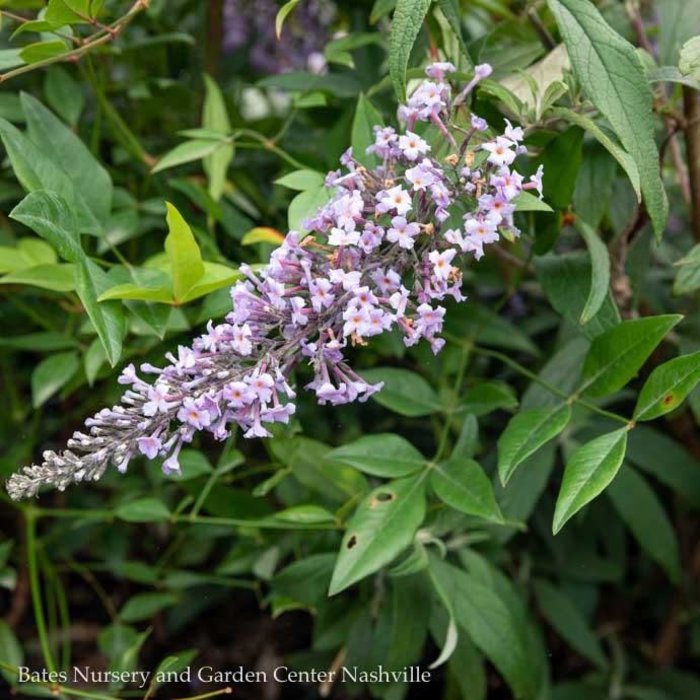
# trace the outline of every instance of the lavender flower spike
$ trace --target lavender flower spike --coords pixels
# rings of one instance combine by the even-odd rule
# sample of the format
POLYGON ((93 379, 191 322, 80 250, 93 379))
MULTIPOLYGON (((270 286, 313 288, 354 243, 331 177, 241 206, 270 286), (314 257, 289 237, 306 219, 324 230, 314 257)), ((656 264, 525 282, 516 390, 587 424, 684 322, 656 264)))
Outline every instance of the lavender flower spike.
POLYGON ((383 385, 367 383, 352 369, 345 356, 349 346, 363 346, 371 337, 398 327, 408 347, 425 338, 437 354, 445 342, 439 337, 446 309, 438 303, 450 296, 462 302, 461 273, 452 263, 465 252, 479 260, 487 244, 499 241, 500 235, 519 236, 513 221, 515 197, 524 189, 541 190, 541 171, 528 183, 511 165, 521 151, 522 130, 509 124, 504 134, 472 145, 471 138, 483 138, 481 120, 468 133, 458 152, 452 152, 453 136, 445 133, 455 106, 447 76, 455 67, 445 62, 427 68, 429 79, 417 88, 399 112, 408 129, 400 135, 391 127, 375 127, 376 141, 368 150, 381 161, 373 170, 358 164, 349 149, 340 160, 346 170, 329 173, 327 182, 336 195, 304 225, 312 232, 304 238, 292 230, 262 272, 241 265, 245 279, 232 288, 233 309, 218 326, 209 321, 206 333, 175 354, 168 354, 165 368, 126 366, 118 381, 127 387, 119 405, 104 409, 85 422, 87 432, 76 432, 63 452, 45 451, 42 464, 26 467, 10 478, 6 488, 14 500, 36 495, 43 485, 64 490, 70 483, 99 479, 110 464, 123 472, 133 457, 162 458, 165 473, 178 472, 178 452, 200 430, 224 441, 234 423, 249 437, 269 437, 268 425, 288 422, 295 411, 295 393, 289 376, 302 363, 312 366, 314 378, 305 388, 314 392, 320 404, 340 404, 366 400, 383 385), (431 128, 415 134, 417 122, 428 122, 437 130, 430 139, 431 128), (447 146, 448 155, 439 160, 435 151, 447 146), (454 220, 466 209, 461 222, 454 220))

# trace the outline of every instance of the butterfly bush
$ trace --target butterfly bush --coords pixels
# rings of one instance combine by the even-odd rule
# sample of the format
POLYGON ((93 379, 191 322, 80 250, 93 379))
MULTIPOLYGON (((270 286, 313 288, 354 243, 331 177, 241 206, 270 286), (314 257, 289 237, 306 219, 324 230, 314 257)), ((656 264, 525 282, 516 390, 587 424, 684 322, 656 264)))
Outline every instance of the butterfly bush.
POLYGON ((304 226, 309 235, 291 231, 260 272, 242 264, 243 279, 231 289, 233 308, 222 323, 209 322, 204 333, 189 347, 179 346, 177 354, 167 353, 165 367, 127 365, 117 381, 127 387, 118 405, 103 409, 85 422, 85 432, 75 432, 63 452, 44 451, 42 464, 28 466, 10 478, 7 489, 14 500, 36 494, 42 485, 64 489, 69 483, 99 478, 110 464, 124 473, 131 459, 143 454, 150 459, 163 458, 162 468, 166 475, 179 472, 178 454, 197 432, 206 432, 223 441, 237 425, 246 438, 269 437, 272 423, 288 423, 296 409, 292 370, 308 364, 314 377, 306 386, 323 406, 365 401, 383 386, 366 382, 349 364, 347 351, 382 333, 398 329, 407 347, 425 339, 436 354, 441 349, 446 298, 463 301, 461 272, 455 264, 465 254, 480 260, 487 245, 520 234, 513 221, 514 200, 523 190, 534 189, 542 196, 542 169, 527 181, 512 165, 523 151, 523 130, 508 123, 502 135, 486 139, 487 122, 474 115, 465 128, 450 127, 452 117, 478 81, 491 74, 489 66, 478 66, 473 80, 453 98, 448 75, 455 70, 451 63, 436 63, 426 68, 427 77, 398 111, 403 131, 376 125, 373 143, 367 150, 378 164, 371 169, 359 163, 350 149, 341 158, 342 169, 327 174, 326 184, 335 194, 304 226), (434 124, 442 135, 434 148, 414 130, 420 121, 434 124))

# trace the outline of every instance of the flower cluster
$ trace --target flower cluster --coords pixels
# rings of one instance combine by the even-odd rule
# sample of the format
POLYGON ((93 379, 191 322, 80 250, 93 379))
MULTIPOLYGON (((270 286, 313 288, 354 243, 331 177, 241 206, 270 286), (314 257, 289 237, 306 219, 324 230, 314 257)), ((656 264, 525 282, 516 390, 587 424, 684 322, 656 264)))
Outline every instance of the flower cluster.
POLYGON ((428 77, 398 111, 405 130, 377 126, 368 154, 375 162, 373 169, 360 164, 349 149, 341 159, 343 169, 328 174, 326 182, 335 194, 305 225, 309 235, 291 231, 261 272, 242 264, 243 279, 232 288, 233 309, 220 324, 209 323, 205 333, 189 347, 180 347, 163 369, 142 363, 139 372, 130 364, 118 379, 127 388, 119 405, 104 409, 86 422, 87 432, 76 432, 63 452, 46 451, 43 462, 12 476, 7 487, 13 499, 34 495, 43 484, 62 489, 71 482, 100 477, 110 462, 123 472, 136 455, 162 459, 166 473, 179 471, 178 454, 198 431, 210 432, 217 441, 227 438, 232 426, 239 426, 247 437, 266 437, 271 423, 287 423, 295 411, 295 392, 289 376, 301 364, 310 365, 314 378, 304 387, 314 392, 319 403, 333 405, 366 400, 383 385, 366 383, 350 366, 346 357, 351 346, 364 346, 373 336, 398 328, 407 347, 425 339, 437 354, 445 342, 441 337, 447 297, 462 302, 461 273, 454 263, 464 253, 480 259, 486 246, 499 240, 501 235, 519 236, 514 223, 515 197, 526 188, 541 192, 542 170, 527 182, 511 165, 522 151, 523 130, 508 123, 503 134, 487 140, 487 123, 473 115, 467 128, 457 129, 462 144, 457 148, 449 127, 452 113, 478 81, 489 74, 489 67, 479 66, 473 81, 453 99, 448 76, 455 68, 447 62, 428 67, 428 77), (420 121, 437 126, 416 133, 420 121))

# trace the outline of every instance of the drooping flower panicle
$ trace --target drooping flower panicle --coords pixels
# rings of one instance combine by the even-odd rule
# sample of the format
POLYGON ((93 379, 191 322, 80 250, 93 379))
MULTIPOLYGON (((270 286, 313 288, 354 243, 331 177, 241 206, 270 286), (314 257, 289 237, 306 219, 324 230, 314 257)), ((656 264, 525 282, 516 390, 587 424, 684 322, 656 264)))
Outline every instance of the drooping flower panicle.
POLYGON ((427 68, 428 77, 398 111, 406 130, 399 134, 391 127, 375 127, 375 141, 368 149, 380 162, 373 170, 360 165, 349 149, 340 160, 345 169, 329 173, 326 183, 335 193, 305 226, 308 235, 291 231, 260 272, 242 264, 243 279, 231 289, 233 309, 221 324, 208 323, 205 333, 189 347, 180 346, 163 369, 142 363, 139 371, 131 364, 120 375, 119 382, 128 387, 118 405, 104 409, 85 422, 87 432, 76 432, 63 452, 45 451, 42 464, 29 466, 10 478, 7 489, 13 499, 33 496, 46 484, 63 490, 70 483, 99 478, 111 463, 123 472, 133 457, 162 458, 166 474, 179 471, 178 452, 199 432, 210 432, 217 441, 228 438, 232 426, 240 426, 246 438, 270 436, 269 425, 288 422, 297 408, 290 373, 303 363, 313 369, 313 380, 306 385, 322 405, 365 401, 383 385, 366 383, 351 367, 346 356, 350 346, 364 346, 371 337, 398 328, 407 347, 426 339, 436 354, 445 343, 441 337, 447 297, 463 302, 461 271, 453 264, 463 253, 481 259, 486 245, 497 242, 502 234, 519 236, 514 220, 514 198, 524 189, 541 190, 541 170, 527 182, 511 165, 523 150, 523 130, 508 123, 504 134, 475 144, 470 141, 486 129, 485 121, 473 116, 470 129, 462 131, 460 151, 439 159, 427 139, 413 131, 419 122, 434 123, 451 148, 457 143, 448 128, 452 112, 479 80, 490 75, 489 67, 479 66, 474 78, 455 99, 447 78, 455 66, 440 62, 427 68), (454 204, 467 211, 459 221, 454 204))

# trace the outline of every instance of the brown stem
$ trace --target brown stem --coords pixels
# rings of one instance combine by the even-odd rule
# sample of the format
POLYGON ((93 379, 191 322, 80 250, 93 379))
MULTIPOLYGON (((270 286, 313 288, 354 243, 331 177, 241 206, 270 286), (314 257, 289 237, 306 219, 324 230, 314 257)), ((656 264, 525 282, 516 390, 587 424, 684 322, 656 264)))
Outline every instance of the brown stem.
POLYGON ((683 94, 684 112, 686 124, 685 133, 691 196, 691 205, 692 227, 695 240, 700 242, 700 93, 689 87, 683 86, 683 94))
POLYGON ((214 78, 217 78, 221 55, 223 36, 223 14, 224 0, 211 0, 207 3, 206 18, 205 64, 205 69, 208 74, 214 78))

